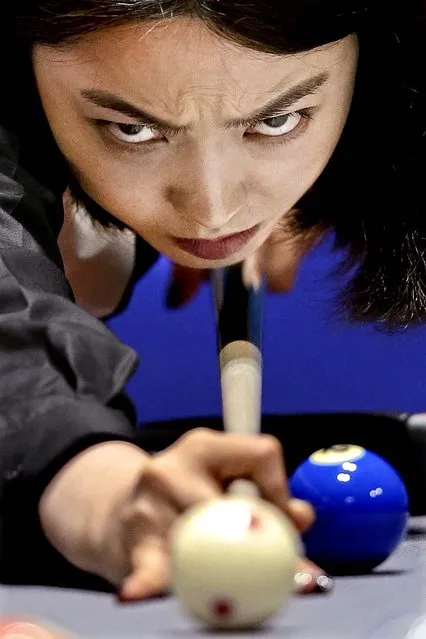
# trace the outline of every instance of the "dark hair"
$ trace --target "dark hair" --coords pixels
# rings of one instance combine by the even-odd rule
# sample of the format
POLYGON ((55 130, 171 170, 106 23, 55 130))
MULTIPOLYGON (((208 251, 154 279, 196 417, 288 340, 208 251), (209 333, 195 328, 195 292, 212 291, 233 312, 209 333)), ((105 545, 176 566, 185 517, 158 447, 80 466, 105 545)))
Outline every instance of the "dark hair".
MULTIPOLYGON (((344 133, 330 162, 311 190, 301 199, 292 226, 293 231, 301 233, 315 226, 335 232, 337 249, 344 249, 341 273, 350 276, 344 287, 343 308, 348 319, 376 321, 387 327, 403 326, 422 321, 426 318, 426 273, 425 250, 426 223, 422 196, 426 170, 425 162, 426 124, 425 89, 420 57, 424 17, 420 10, 422 0, 228 0, 1 0, 0 16, 7 29, 4 48, 27 69, 26 82, 32 83, 28 52, 36 42, 60 47, 94 30, 141 20, 162 20, 185 15, 198 16, 215 32, 246 47, 278 54, 301 52, 332 42, 356 32, 360 41, 360 58, 353 104, 344 133)), ((38 118, 36 127, 32 124, 32 148, 43 148, 48 162, 31 167, 58 188, 70 185, 73 192, 95 219, 106 225, 120 224, 89 197, 70 173, 51 136, 35 91, 27 98, 38 118)), ((9 121, 19 122, 14 106, 9 121)))

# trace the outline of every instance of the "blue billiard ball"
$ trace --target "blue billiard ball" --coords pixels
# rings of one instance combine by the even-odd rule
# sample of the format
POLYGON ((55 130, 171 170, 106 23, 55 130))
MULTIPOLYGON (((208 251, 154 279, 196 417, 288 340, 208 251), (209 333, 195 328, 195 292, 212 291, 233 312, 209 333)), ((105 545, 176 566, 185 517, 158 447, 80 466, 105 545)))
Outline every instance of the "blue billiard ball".
POLYGON ((302 536, 307 557, 331 574, 360 574, 369 572, 382 563, 391 555, 405 536, 409 515, 409 500, 404 483, 393 467, 381 457, 359 446, 343 445, 317 451, 298 467, 290 480, 290 489, 293 496, 310 502, 315 508, 317 517, 313 527, 302 536))

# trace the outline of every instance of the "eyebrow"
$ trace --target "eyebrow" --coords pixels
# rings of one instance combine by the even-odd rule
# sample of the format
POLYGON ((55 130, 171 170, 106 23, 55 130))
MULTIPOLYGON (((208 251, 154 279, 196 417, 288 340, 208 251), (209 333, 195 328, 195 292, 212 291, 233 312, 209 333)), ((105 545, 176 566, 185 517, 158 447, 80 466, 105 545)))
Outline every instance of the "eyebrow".
MULTIPOLYGON (((329 75, 326 71, 304 81, 292 87, 256 112, 240 119, 235 119, 226 123, 225 127, 234 127, 243 126, 250 122, 256 122, 273 116, 288 109, 303 98, 313 94, 328 81, 329 75)), ((140 123, 178 132, 182 132, 190 128, 186 126, 180 126, 153 115, 128 102, 119 96, 110 93, 100 89, 86 89, 81 91, 81 96, 88 102, 105 109, 111 110, 136 120, 140 123)))

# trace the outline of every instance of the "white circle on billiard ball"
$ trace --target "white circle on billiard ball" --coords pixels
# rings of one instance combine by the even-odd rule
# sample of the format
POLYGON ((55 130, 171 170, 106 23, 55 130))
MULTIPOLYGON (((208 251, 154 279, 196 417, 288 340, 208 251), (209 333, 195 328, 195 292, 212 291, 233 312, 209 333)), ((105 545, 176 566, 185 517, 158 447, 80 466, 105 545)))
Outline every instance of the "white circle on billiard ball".
POLYGON ((185 513, 176 523, 171 533, 172 590, 182 605, 192 617, 212 628, 235 629, 255 627, 262 624, 282 607, 292 593, 296 590, 295 577, 298 567, 298 559, 302 554, 298 534, 288 519, 272 505, 260 499, 229 495, 219 499, 199 505, 185 513))
POLYGON ((355 445, 337 445, 329 448, 318 450, 309 457, 310 461, 318 465, 339 465, 341 464, 355 461, 363 457, 366 453, 366 451, 363 447, 355 445))

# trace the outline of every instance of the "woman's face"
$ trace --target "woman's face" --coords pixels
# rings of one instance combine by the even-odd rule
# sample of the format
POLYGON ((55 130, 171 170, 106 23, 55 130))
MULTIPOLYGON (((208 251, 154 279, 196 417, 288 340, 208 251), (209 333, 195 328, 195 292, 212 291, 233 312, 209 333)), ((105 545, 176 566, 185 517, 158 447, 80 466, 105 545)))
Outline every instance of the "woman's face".
POLYGON ((58 144, 85 191, 104 208, 177 263, 197 269, 232 264, 251 255, 321 174, 341 135, 350 104, 357 61, 357 41, 355 36, 307 53, 282 56, 260 53, 238 46, 214 34, 198 19, 181 18, 166 22, 117 27, 95 33, 66 48, 35 47, 34 68, 45 111, 58 144))

